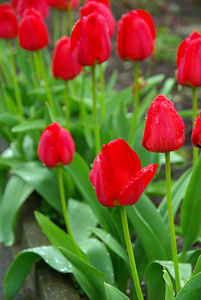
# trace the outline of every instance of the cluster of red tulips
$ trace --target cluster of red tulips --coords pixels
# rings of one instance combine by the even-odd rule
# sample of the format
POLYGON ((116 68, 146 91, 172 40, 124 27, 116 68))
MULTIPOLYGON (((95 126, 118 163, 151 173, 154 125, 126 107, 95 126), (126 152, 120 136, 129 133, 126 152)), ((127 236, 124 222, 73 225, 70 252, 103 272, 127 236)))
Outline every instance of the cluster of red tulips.
MULTIPOLYGON (((123 15, 117 24, 112 14, 112 7, 109 0, 86 0, 79 10, 81 16, 70 30, 69 36, 63 36, 56 41, 52 59, 51 71, 54 78, 67 82, 78 76, 87 66, 92 69, 93 122, 94 132, 94 160, 92 168, 89 174, 89 179, 95 189, 97 198, 101 205, 112 208, 120 208, 124 234, 130 262, 135 289, 138 299, 142 300, 143 298, 136 267, 131 242, 128 238, 129 234, 125 206, 130 206, 137 203, 145 189, 154 177, 157 171, 157 164, 153 163, 143 168, 137 154, 133 149, 133 142, 136 137, 140 89, 139 82, 139 62, 151 57, 155 46, 156 32, 153 20, 149 13, 139 9, 133 10, 123 15), (130 135, 126 141, 122 138, 117 138, 103 145, 101 143, 96 101, 96 89, 93 81, 95 66, 100 65, 109 59, 111 54, 111 40, 116 32, 116 46, 119 57, 123 60, 133 61, 135 71, 133 99, 134 97, 134 105, 130 135)), ((151 104, 147 110, 144 132, 141 144, 148 152, 165 153, 166 164, 167 198, 172 255, 176 289, 178 293, 181 289, 181 284, 174 225, 171 202, 170 153, 181 148, 185 140, 185 127, 182 119, 172 103, 165 95, 159 94, 151 104)), ((49 8, 71 12, 80 5, 80 0, 12 0, 11 3, 0 4, 0 38, 8 40, 18 38, 20 47, 27 51, 36 52, 48 46, 50 38, 45 20, 49 13, 49 8)), ((177 65, 176 80, 179 85, 191 87, 193 92, 192 134, 191 139, 194 147, 193 154, 193 163, 195 168, 198 161, 198 148, 201 148, 201 113, 197 114, 197 101, 196 88, 201 86, 201 34, 196 30, 180 44, 177 54, 177 65)), ((56 168, 60 170, 64 166, 72 163, 76 149, 76 145, 69 131, 69 116, 68 105, 66 101, 66 127, 64 128, 58 123, 54 100, 52 99, 46 82, 46 90, 50 108, 54 121, 45 128, 41 135, 38 148, 38 155, 41 162, 48 168, 56 168)), ((67 209, 63 195, 62 173, 58 171, 63 212, 67 231, 71 239, 78 257, 82 260, 82 255, 75 241, 69 225, 67 209)), ((22 102, 18 101, 21 116, 25 116, 22 102)), ((104 100, 101 104, 103 121, 105 118, 104 100)), ((183 251, 183 259, 187 252, 183 251)))

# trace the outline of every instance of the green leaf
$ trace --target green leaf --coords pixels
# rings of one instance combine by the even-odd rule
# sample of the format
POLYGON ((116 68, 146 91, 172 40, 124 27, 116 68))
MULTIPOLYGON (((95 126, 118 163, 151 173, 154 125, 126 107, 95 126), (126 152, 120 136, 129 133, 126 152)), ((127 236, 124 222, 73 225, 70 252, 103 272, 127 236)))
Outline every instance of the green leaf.
POLYGON ((34 161, 32 162, 22 163, 15 165, 11 171, 11 173, 16 175, 23 179, 26 182, 31 186, 54 208, 59 212, 62 213, 61 205, 60 200, 60 196, 57 177, 53 170, 43 166, 40 161, 34 161))
POLYGON ((12 132, 15 133, 19 132, 36 131, 36 130, 41 131, 45 128, 46 125, 45 120, 28 120, 30 121, 26 121, 17 125, 12 128, 12 132))
POLYGON ((172 283, 171 279, 167 271, 164 268, 163 273, 163 277, 165 281, 165 300, 173 300, 174 298, 174 294, 175 294, 172 283))
POLYGON ((8 300, 12 299, 17 293, 23 284, 33 264, 38 261, 42 259, 51 267, 60 272, 65 273, 72 273, 72 266, 56 248, 52 246, 43 246, 41 247, 30 248, 20 252, 16 257, 9 268, 4 279, 5 299, 8 300))
POLYGON ((143 194, 137 203, 133 206, 127 207, 127 211, 130 222, 132 223, 142 243, 147 256, 150 261, 157 259, 167 259, 171 257, 171 247, 168 230, 162 218, 158 212, 156 208, 146 195, 143 194))
POLYGON ((160 93, 161 94, 166 95, 164 96, 169 97, 172 90, 176 82, 177 81, 173 78, 167 78, 165 81, 161 90, 160 93))
MULTIPOLYGON (((148 265, 146 272, 146 279, 148 291, 148 299, 151 300, 159 300, 164 299, 165 293, 165 284, 164 280, 162 276, 163 268, 165 267, 173 279, 175 280, 174 265, 173 261, 154 261, 148 265), (157 295, 156 293, 157 290, 157 295)), ((180 279, 181 287, 183 287, 189 279, 191 275, 191 265, 189 264, 180 263, 179 266, 180 279)))
POLYGON ((105 275, 93 267, 88 263, 87 263, 79 258, 71 252, 63 248, 59 248, 59 249, 66 258, 74 266, 73 271, 73 273, 76 279, 85 293, 88 295, 91 300, 97 300, 97 295, 100 300, 105 300, 106 298, 105 292, 104 289, 104 285, 105 275))
POLYGON ((199 256, 199 257, 194 270, 191 277, 201 272, 201 256, 199 256))
POLYGON ((14 232, 15 226, 15 220, 18 212, 21 206, 33 191, 33 188, 27 183, 22 179, 17 176, 13 175, 14 176, 11 176, 7 184, 1 201, 0 220, 0 237, 5 245, 9 246, 13 245, 15 238, 14 232))
POLYGON ((201 290, 201 272, 197 274, 189 279, 189 280, 185 285, 180 291, 176 297, 175 300, 200 300, 201 290))
MULTIPOLYGON (((77 253, 77 248, 76 248, 74 243, 70 236, 68 235, 61 229, 46 217, 39 213, 40 212, 35 212, 35 216, 38 223, 41 228, 51 243, 57 248, 61 247, 70 251, 74 253, 77 253)), ((88 257, 80 250, 81 255, 84 260, 88 261, 88 257)))
MULTIPOLYGON (((174 184, 174 185, 171 190, 172 200, 173 211, 173 215, 175 216, 182 200, 185 195, 187 187, 191 177, 192 172, 192 168, 189 168, 188 170, 184 172, 181 176, 174 184)), ((165 196, 161 202, 158 208, 158 210, 162 216, 166 224, 168 224, 168 218, 167 201, 167 197, 165 196)))
POLYGON ((115 253, 124 260, 127 265, 129 265, 129 263, 127 255, 125 250, 118 241, 111 236, 111 234, 109 234, 105 231, 99 228, 95 228, 91 230, 96 236, 100 239, 115 253))
POLYGON ((182 204, 181 209, 181 224, 183 233, 185 238, 184 247, 185 250, 188 250, 189 247, 195 243, 200 234, 201 230, 201 208, 200 193, 201 171, 200 173, 201 165, 201 155, 194 169, 182 204))
POLYGON ((94 215, 89 205, 85 203, 76 200, 70 199, 68 201, 68 210, 69 220, 71 228, 75 241, 78 243, 83 241, 90 237, 91 233, 91 228, 97 227, 98 221, 94 215))
POLYGON ((129 298, 120 291, 113 286, 110 285, 106 283, 104 283, 106 295, 107 296, 107 300, 129 300, 129 298))
POLYGON ((86 240, 79 243, 79 245, 83 252, 87 255, 92 266, 101 272, 106 275, 105 279, 108 283, 113 284, 114 284, 114 272, 110 254, 105 246, 102 242, 97 239, 93 238, 91 238, 86 240))

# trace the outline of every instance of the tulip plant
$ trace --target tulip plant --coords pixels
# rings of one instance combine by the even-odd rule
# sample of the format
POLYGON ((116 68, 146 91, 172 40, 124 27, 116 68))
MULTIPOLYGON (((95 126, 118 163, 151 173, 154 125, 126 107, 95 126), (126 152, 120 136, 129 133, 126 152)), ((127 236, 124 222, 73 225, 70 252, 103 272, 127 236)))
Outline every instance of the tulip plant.
POLYGON ((156 35, 154 20, 148 12, 138 9, 125 13, 117 23, 112 13, 112 3, 108 0, 86 0, 81 3, 77 0, 35 1, 14 0, 0 5, 0 133, 7 145, 0 158, 0 242, 9 247, 15 244, 15 224, 21 206, 35 191, 57 216, 53 220, 39 208, 34 212, 36 221, 49 240, 50 244, 26 249, 18 253, 5 275, 4 282, 5 300, 11 300, 18 293, 32 265, 41 260, 60 273, 72 275, 76 284, 90 300, 114 300, 138 299, 161 300, 199 300, 201 293, 201 203, 200 199, 201 161, 198 150, 201 146, 201 114, 198 110, 196 89, 200 86, 201 54, 201 35, 196 30, 178 46, 176 78, 165 78, 165 73, 145 78, 139 73, 140 64, 154 55, 156 35), (116 81, 118 75, 115 69, 107 82, 104 76, 108 61, 113 54, 111 44, 116 39, 116 52, 122 60, 134 62, 133 85, 117 91, 116 81), (176 83, 192 89, 192 110, 176 112, 172 90, 176 83), (185 140, 185 118, 192 118, 192 167, 182 153, 185 140), (46 22, 50 9, 54 14, 54 30, 50 34, 46 22), (80 16, 75 22, 74 11, 79 7, 80 16), (154 197, 160 198, 160 203, 156 207, 154 197), (57 18, 62 14, 62 22, 57 18), (181 241, 179 248, 177 240, 181 241))

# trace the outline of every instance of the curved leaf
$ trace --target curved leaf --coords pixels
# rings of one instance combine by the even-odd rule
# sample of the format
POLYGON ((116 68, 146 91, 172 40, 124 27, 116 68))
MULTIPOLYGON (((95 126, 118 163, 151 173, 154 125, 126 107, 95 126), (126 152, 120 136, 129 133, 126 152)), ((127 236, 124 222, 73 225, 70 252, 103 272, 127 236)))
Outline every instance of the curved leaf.
POLYGON ((106 295, 107 296, 107 300, 114 300, 112 299, 119 300, 129 300, 129 298, 120 291, 113 286, 110 285, 106 283, 104 283, 106 295))
POLYGON ((189 279, 189 280, 181 290, 176 297, 175 300, 200 300, 201 290, 201 272, 197 274, 189 279))

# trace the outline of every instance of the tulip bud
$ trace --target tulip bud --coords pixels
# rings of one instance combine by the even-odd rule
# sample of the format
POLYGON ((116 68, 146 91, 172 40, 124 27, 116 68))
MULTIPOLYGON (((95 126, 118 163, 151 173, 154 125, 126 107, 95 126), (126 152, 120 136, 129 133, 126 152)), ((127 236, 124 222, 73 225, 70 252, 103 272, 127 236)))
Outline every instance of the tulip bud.
POLYGON ((95 189, 98 200, 102 205, 108 207, 133 205, 138 201, 144 190, 153 178, 156 172, 157 164, 153 164, 141 169, 141 163, 138 156, 123 139, 117 139, 102 147, 102 152, 100 152, 94 160, 92 169, 89 176, 91 182, 95 189))
POLYGON ((122 17, 118 23, 117 44, 117 50, 119 55, 121 59, 125 60, 140 61, 145 59, 151 56, 153 52, 154 48, 154 41, 156 36, 154 24, 152 18, 146 11, 142 10, 133 10, 122 17))
POLYGON ((95 11, 99 14, 101 14, 105 19, 109 28, 110 37, 112 37, 114 35, 116 26, 116 22, 110 10, 105 4, 96 2, 97 1, 89 1, 86 5, 80 8, 80 15, 81 17, 86 16, 94 12, 95 11))
POLYGON ((193 145, 197 148, 201 148, 201 110, 196 120, 195 121, 195 125, 192 132, 191 139, 193 145))
POLYGON ((56 122, 54 122, 54 123, 46 127, 42 133, 40 139, 38 149, 38 154, 39 158, 43 164, 45 164, 48 168, 52 168, 57 166, 58 165, 67 165, 71 163, 72 162, 75 150, 75 145, 73 140, 70 134, 67 130, 63 128, 56 122))
POLYGON ((184 132, 185 128, 182 118, 179 115, 174 107, 173 103, 163 95, 159 95, 151 104, 148 110, 142 144, 145 149, 152 152, 167 152, 177 150, 183 145, 185 138, 184 132))
POLYGON ((7 39, 11 39, 16 37, 18 33, 18 24, 16 16, 11 6, 7 3, 0 5, 0 38, 7 39))
POLYGON ((49 7, 50 6, 56 8, 54 9, 64 10, 68 10, 69 7, 68 2, 72 3, 71 4, 72 9, 76 9, 79 6, 80 2, 79 0, 67 0, 69 1, 65 0, 48 0, 49 7))
POLYGON ((12 0, 12 5, 16 11, 21 18, 26 10, 27 9, 31 7, 35 9, 40 13, 43 18, 45 18, 47 17, 49 13, 49 9, 48 5, 47 0, 12 0))
POLYGON ((71 44, 70 49, 73 55, 74 59, 84 66, 92 66, 97 63, 102 63, 107 60, 110 56, 111 52, 111 45, 109 33, 109 29, 107 25, 104 17, 96 12, 94 12, 87 16, 83 17, 77 21, 73 29, 71 36, 71 44))
POLYGON ((111 10, 111 5, 110 0, 85 0, 84 5, 84 6, 88 3, 92 1, 94 1, 98 3, 101 3, 105 5, 111 10))
POLYGON ((182 42, 179 47, 177 53, 177 82, 182 85, 184 86, 188 85, 194 87, 196 87, 201 86, 201 36, 198 31, 194 31, 191 35, 182 42))
POLYGON ((45 23, 40 13, 33 8, 28 8, 25 12, 21 21, 19 25, 19 43, 22 48, 29 51, 34 51, 39 50, 47 46, 49 38, 47 28, 45 23))
POLYGON ((70 80, 76 77, 82 70, 82 66, 76 61, 74 59, 70 50, 70 38, 68 37, 64 37, 60 39, 57 42, 54 52, 52 62, 52 71, 53 75, 56 79, 60 78, 63 80, 70 80))

